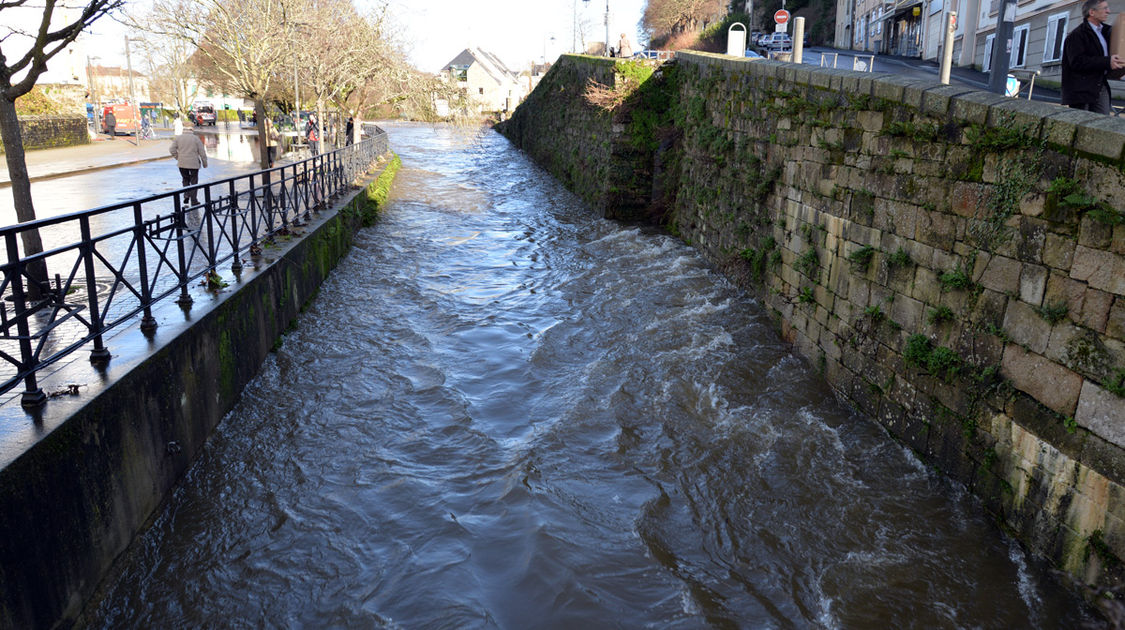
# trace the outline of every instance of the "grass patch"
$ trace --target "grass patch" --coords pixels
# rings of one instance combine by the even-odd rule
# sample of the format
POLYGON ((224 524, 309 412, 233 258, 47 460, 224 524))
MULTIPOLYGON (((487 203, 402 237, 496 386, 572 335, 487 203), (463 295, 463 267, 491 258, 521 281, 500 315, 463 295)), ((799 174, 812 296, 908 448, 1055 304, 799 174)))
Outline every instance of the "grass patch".
POLYGON ((927 316, 927 321, 932 325, 939 325, 945 322, 952 321, 954 318, 954 313, 948 306, 942 305, 935 309, 929 309, 927 316))
POLYGON ((876 250, 870 246, 865 246, 852 252, 847 258, 856 268, 866 273, 876 250))

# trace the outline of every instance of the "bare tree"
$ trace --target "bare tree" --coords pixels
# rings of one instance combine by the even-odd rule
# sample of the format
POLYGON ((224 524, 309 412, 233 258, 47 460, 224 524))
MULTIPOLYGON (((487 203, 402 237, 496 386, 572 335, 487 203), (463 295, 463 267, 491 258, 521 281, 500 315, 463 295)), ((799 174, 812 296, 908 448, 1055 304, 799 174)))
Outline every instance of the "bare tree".
POLYGON ((184 40, 179 38, 145 32, 141 42, 141 47, 150 63, 149 73, 151 90, 160 95, 160 100, 172 103, 174 108, 183 116, 187 116, 199 92, 200 86, 198 64, 194 55, 196 48, 184 40))
POLYGON ((727 4, 724 0, 647 0, 641 21, 642 26, 652 38, 672 35, 677 33, 698 31, 704 23, 721 15, 727 4))
MULTIPOLYGON (((15 104, 16 99, 28 93, 47 67, 47 62, 77 38, 80 33, 101 17, 119 8, 125 0, 92 0, 82 5, 69 6, 56 0, 42 0, 42 5, 29 6, 27 0, 0 0, 0 32, 0 138, 3 142, 11 181, 16 216, 19 223, 36 219, 20 129, 15 104), (24 32, 11 25, 20 23, 12 17, 15 11, 37 11, 42 8, 35 31, 24 32), (56 22, 56 9, 76 9, 83 6, 75 19, 60 26, 56 22), (20 50, 26 44, 27 52, 10 62, 8 56, 13 48, 20 50)), ((37 264, 27 270, 32 281, 28 287, 31 299, 38 299, 47 282, 46 264, 37 264)), ((42 242, 37 230, 22 231, 24 257, 43 252, 42 242)))
MULTIPOLYGON (((295 18, 308 0, 240 0, 234 3, 223 0, 154 0, 150 14, 132 19, 136 27, 153 33, 174 37, 195 46, 197 54, 210 61, 213 72, 224 80, 225 86, 254 101, 256 120, 265 121, 265 101, 272 83, 292 57, 291 48, 297 25, 295 18)), ((267 140, 263 123, 259 128, 259 143, 262 169, 268 168, 267 140)))
POLYGON ((358 14, 350 0, 319 0, 312 3, 306 1, 297 16, 297 36, 296 49, 302 77, 301 84, 310 91, 314 98, 318 121, 322 128, 317 140, 321 153, 324 148, 324 131, 328 130, 325 105, 339 98, 370 75, 373 66, 372 51, 373 43, 378 41, 378 29, 358 14))

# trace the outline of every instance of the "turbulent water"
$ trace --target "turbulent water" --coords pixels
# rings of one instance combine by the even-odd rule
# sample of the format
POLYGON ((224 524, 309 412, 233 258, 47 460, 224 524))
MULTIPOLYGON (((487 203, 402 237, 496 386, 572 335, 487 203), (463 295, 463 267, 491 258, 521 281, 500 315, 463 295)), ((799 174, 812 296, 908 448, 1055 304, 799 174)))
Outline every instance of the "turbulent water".
POLYGON ((136 543, 89 625, 107 628, 723 628, 1071 628, 1090 622, 1083 608, 1040 563, 1001 535, 972 499, 936 475, 876 426, 839 404, 811 367, 781 342, 760 305, 716 274, 692 249, 666 234, 600 219, 496 133, 392 124, 391 144, 405 161, 382 221, 360 234, 356 245, 249 388, 151 527, 136 543))

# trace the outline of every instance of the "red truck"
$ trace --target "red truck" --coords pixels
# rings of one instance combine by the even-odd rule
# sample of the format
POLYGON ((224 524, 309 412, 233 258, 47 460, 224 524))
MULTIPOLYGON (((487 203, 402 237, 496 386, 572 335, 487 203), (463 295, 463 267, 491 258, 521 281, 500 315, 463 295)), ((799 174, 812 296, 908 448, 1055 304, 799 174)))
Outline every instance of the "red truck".
POLYGON ((108 129, 105 124, 105 118, 108 113, 112 111, 116 120, 115 135, 119 134, 123 134, 127 135, 136 133, 138 128, 133 107, 127 104, 112 104, 104 107, 102 114, 102 131, 108 134, 108 129))

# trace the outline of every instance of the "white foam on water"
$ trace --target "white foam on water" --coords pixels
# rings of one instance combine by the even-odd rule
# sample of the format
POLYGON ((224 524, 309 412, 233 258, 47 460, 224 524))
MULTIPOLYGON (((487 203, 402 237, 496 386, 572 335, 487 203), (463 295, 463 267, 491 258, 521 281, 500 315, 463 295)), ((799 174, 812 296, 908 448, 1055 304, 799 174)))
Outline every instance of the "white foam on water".
POLYGON ((1028 609, 1028 615, 1034 627, 1038 627, 1039 613, 1042 602, 1038 594, 1029 569, 1024 551, 1015 540, 1008 540, 1009 557, 1017 571, 1017 586, 1019 594, 1028 609))

